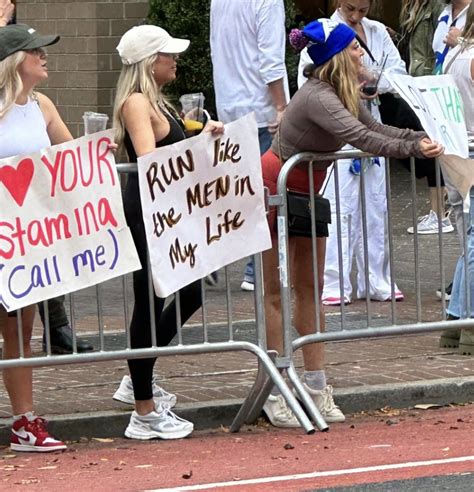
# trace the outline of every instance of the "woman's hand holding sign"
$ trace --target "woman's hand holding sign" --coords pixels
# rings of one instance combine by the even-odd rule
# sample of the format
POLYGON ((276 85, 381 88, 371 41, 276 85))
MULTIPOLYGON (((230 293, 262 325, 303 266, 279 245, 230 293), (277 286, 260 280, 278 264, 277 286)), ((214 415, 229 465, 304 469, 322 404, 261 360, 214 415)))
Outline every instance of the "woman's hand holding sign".
POLYGON ((206 124, 203 130, 203 133, 210 133, 214 135, 219 135, 224 133, 224 125, 223 123, 219 121, 209 120, 206 124))
POLYGON ((420 149, 423 154, 426 158, 435 158, 440 156, 444 151, 444 147, 440 144, 431 140, 428 138, 423 138, 420 142, 420 149))

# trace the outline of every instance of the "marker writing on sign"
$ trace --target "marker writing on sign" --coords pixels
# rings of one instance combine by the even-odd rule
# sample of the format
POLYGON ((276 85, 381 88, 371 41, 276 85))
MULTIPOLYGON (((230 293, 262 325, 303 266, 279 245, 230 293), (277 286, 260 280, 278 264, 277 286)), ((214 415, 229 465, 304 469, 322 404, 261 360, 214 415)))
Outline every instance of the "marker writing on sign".
POLYGON ((30 267, 22 264, 14 266, 10 272, 3 271, 10 296, 16 299, 26 298, 33 290, 56 286, 66 282, 68 277, 64 272, 72 267, 74 276, 89 275, 107 267, 110 271, 115 269, 119 258, 119 245, 113 230, 109 229, 107 232, 110 239, 110 245, 101 244, 92 249, 86 249, 69 257, 62 255, 47 256, 30 267))
POLYGON ((65 214, 61 213, 56 216, 48 216, 24 223, 23 218, 17 216, 14 222, 0 221, 0 258, 11 259, 16 253, 23 257, 27 251, 27 246, 50 246, 59 241, 72 238, 71 226, 75 223, 78 236, 85 236, 95 233, 108 226, 117 227, 118 223, 114 215, 110 204, 107 198, 100 198, 97 203, 87 201, 83 206, 73 209, 74 220, 65 214))
POLYGON ((96 141, 89 141, 87 155, 83 155, 83 150, 79 146, 74 149, 59 150, 54 157, 53 162, 50 162, 44 154, 41 158, 41 162, 45 165, 51 176, 50 196, 55 197, 57 192, 61 192, 66 193, 74 191, 79 187, 87 188, 94 183, 105 184, 104 169, 108 178, 109 182, 112 186, 116 186, 116 172, 112 163, 108 158, 110 151, 109 146, 111 141, 108 137, 103 137, 96 141))
POLYGON ((229 234, 229 233, 238 229, 245 223, 245 219, 241 219, 241 213, 240 211, 233 214, 232 210, 228 209, 224 214, 217 214, 217 225, 213 226, 210 217, 206 217, 206 240, 208 245, 215 241, 219 241, 224 234, 229 234))
POLYGON ((234 164, 239 162, 241 160, 241 156, 239 154, 240 148, 240 144, 232 143, 229 137, 222 143, 221 138, 217 138, 214 143, 214 152, 213 167, 215 167, 219 164, 229 161, 234 164))
POLYGON ((177 156, 175 163, 172 158, 169 159, 167 165, 163 164, 159 165, 157 162, 153 162, 149 167, 146 173, 149 193, 152 201, 155 201, 156 195, 156 188, 163 193, 167 190, 165 189, 174 182, 178 181, 184 177, 188 173, 192 173, 195 168, 194 158, 191 150, 185 150, 185 157, 181 156, 177 156))
MULTIPOLYGON (((227 196, 231 191, 231 178, 228 174, 205 183, 198 183, 192 188, 186 189, 186 199, 189 216, 196 206, 201 209, 209 206, 220 199, 227 196)), ((247 193, 250 197, 255 194, 251 184, 250 176, 241 177, 237 175, 233 179, 233 192, 236 197, 240 197, 247 193)))

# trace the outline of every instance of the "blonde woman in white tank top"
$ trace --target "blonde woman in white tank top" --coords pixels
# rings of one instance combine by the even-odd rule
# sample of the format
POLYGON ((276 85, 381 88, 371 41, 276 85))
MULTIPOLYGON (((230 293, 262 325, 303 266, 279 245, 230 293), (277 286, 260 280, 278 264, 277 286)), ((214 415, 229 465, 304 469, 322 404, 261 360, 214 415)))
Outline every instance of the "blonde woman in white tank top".
MULTIPOLYGON (((44 47, 56 43, 60 36, 41 36, 32 28, 21 24, 0 27, 0 158, 34 152, 42 148, 72 140, 72 136, 51 100, 44 95, 33 91, 37 85, 48 78, 47 57, 44 47)), ((35 415, 33 408, 32 385, 32 368, 28 367, 3 369, 3 379, 11 402, 13 417, 11 448, 16 451, 35 451, 40 452, 61 450, 66 448, 64 443, 53 438, 47 433, 45 421, 35 415)), ((0 329, 3 339, 3 359, 19 358, 19 342, 17 328, 17 313, 7 313, 0 303, 0 329)), ((31 353, 30 343, 36 306, 29 306, 21 310, 24 354, 27 358, 31 353)))

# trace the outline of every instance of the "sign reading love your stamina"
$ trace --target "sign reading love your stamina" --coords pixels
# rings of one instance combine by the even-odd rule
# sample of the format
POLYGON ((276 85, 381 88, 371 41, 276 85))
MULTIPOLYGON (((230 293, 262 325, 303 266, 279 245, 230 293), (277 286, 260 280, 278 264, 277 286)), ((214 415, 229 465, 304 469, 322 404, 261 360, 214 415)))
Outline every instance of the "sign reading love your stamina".
POLYGON ((132 238, 124 217, 120 187, 113 154, 108 147, 113 137, 113 130, 108 130, 48 148, 27 156, 0 159, 0 303, 9 311, 87 287, 141 268, 132 238))
POLYGON ((216 137, 206 133, 157 150, 138 159, 141 201, 155 289, 158 296, 164 297, 228 264, 271 247, 271 239, 266 217, 257 128, 255 117, 251 114, 225 126, 225 134, 216 137))

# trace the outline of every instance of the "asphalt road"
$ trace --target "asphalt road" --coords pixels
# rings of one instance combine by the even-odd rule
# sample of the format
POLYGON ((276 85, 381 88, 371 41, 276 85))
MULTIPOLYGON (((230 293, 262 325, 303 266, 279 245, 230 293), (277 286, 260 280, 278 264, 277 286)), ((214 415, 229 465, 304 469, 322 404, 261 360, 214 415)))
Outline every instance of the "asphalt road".
POLYGON ((67 492, 87 489, 100 492, 149 490, 164 491, 209 490, 234 492, 336 490, 376 490, 466 490, 474 470, 473 435, 474 405, 424 410, 386 410, 350 416, 345 424, 334 424, 329 432, 306 436, 299 429, 287 430, 273 428, 264 422, 246 428, 238 434, 229 434, 228 429, 194 433, 191 438, 174 441, 140 442, 122 439, 94 439, 80 443, 71 443, 67 452, 47 455, 13 453, 8 449, 0 450, 0 490, 19 491, 56 491, 67 492))
POLYGON ((474 473, 464 473, 459 475, 426 477, 410 480, 404 480, 394 481, 372 484, 366 484, 357 486, 341 487, 326 489, 313 489, 304 492, 311 492, 315 490, 319 492, 413 492, 436 492, 440 491, 461 492, 471 492, 474 487, 474 473))

